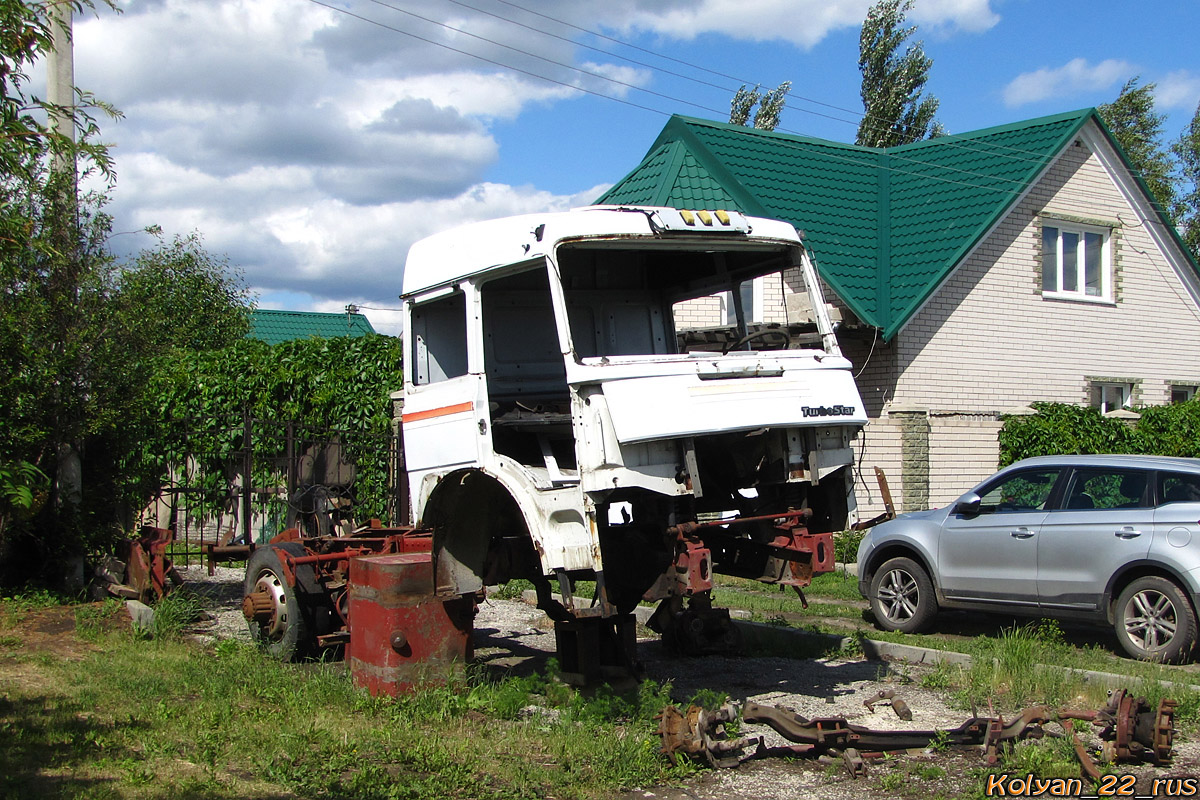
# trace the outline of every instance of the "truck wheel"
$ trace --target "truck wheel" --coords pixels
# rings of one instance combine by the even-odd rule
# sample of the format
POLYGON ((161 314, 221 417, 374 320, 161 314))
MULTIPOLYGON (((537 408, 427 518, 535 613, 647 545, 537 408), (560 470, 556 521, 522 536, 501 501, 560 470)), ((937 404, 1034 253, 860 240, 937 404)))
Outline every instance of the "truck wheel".
POLYGON ((251 636, 268 653, 283 661, 299 661, 309 652, 309 629, 296 587, 288 583, 280 561, 279 550, 295 556, 305 555, 304 547, 295 543, 287 542, 256 548, 248 562, 244 586, 243 612, 247 619, 251 636))
POLYGON ((1118 596, 1115 613, 1115 630, 1122 648, 1133 658, 1168 663, 1183 661, 1190 653, 1196 641, 1197 627, 1195 614, 1188 599, 1175 583, 1165 578, 1154 576, 1147 576, 1133 581, 1118 596))
POLYGON ((897 557, 888 560, 877 570, 871 582, 870 593, 871 608, 878 625, 885 630, 909 633, 918 632, 928 627, 938 611, 931 580, 925 570, 911 558, 897 557))

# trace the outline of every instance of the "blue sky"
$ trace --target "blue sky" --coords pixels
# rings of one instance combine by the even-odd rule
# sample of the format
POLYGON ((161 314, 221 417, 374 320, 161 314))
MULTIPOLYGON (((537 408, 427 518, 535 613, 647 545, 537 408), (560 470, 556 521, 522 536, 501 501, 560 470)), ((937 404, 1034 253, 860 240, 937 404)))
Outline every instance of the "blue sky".
MULTIPOLYGON (((857 61, 859 28, 870 0, 608 0, 604 3, 517 0, 120 0, 123 13, 82 16, 76 25, 76 82, 122 109, 125 119, 104 125, 104 139, 113 145, 118 172, 110 206, 119 232, 160 224, 168 235, 199 230, 210 248, 241 268, 263 306, 338 311, 350 302, 364 307, 379 329, 395 333, 395 309, 405 251, 414 240, 461 222, 585 204, 635 166, 672 113, 725 120, 731 95, 743 81, 769 88, 789 79, 794 86, 778 130, 852 142, 861 110, 857 61)), ((953 133, 1109 102, 1129 77, 1155 83, 1168 140, 1176 137, 1200 104, 1200 66, 1194 34, 1200 29, 1200 1, 917 0, 908 18, 934 62, 927 90, 941 99, 940 120, 953 133)), ((113 240, 126 248, 151 244, 145 235, 113 240)))

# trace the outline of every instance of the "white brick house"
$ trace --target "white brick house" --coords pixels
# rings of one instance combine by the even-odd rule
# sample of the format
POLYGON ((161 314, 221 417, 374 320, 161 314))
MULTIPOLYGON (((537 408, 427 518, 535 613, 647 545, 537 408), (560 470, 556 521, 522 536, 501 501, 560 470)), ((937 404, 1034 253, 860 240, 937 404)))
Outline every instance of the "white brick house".
MULTIPOLYGON (((1158 211, 1095 111, 1090 109, 880 150, 679 117, 672 118, 641 164, 599 201, 729 209, 788 220, 804 232, 830 299, 845 311, 839 341, 859 372, 857 380, 871 420, 858 443, 864 480, 856 486, 860 515, 871 516, 880 508, 870 466, 885 469, 898 507, 912 509, 944 504, 997 468, 1000 417, 1037 400, 1096 405, 1106 411, 1188 399, 1200 388, 1200 270, 1163 214, 1158 211)), ((787 275, 743 289, 743 298, 762 322, 787 320, 790 289, 787 275)), ((725 298, 711 298, 676 313, 679 328, 724 324, 725 298)))

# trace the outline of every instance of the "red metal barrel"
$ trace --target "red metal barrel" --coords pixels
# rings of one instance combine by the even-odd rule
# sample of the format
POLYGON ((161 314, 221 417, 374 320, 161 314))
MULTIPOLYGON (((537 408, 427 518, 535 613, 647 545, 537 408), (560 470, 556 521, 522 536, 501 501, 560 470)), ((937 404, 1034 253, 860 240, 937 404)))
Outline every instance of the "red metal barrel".
POLYGON ((354 682, 374 695, 394 695, 411 691, 419 684, 442 683, 462 672, 464 663, 471 655, 471 639, 475 600, 458 597, 447 599, 434 596, 432 556, 428 551, 352 558, 349 562, 349 618, 350 641, 346 654, 354 682))

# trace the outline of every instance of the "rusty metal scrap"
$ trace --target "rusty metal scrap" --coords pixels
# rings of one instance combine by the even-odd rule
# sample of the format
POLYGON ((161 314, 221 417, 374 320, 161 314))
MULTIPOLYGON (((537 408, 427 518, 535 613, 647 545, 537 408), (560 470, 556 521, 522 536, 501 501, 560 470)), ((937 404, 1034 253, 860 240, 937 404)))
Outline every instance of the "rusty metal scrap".
POLYGON ((174 540, 174 530, 143 526, 138 538, 123 543, 122 557, 126 562, 126 586, 132 589, 138 599, 148 603, 161 599, 174 587, 183 582, 167 553, 168 548, 174 540))
POLYGON ((913 717, 911 710, 903 699, 896 697, 894 689, 881 690, 875 695, 863 701, 863 705, 874 714, 874 706, 878 704, 885 704, 890 706, 898 717, 905 721, 912 721, 913 717))
MULTIPOLYGON (((1151 761, 1159 765, 1171 759, 1176 701, 1163 699, 1154 709, 1143 699, 1134 699, 1125 689, 1112 692, 1107 706, 1096 711, 1054 710, 1040 706, 1025 709, 1011 718, 973 715, 954 729, 876 730, 848 722, 843 716, 807 719, 786 708, 747 702, 740 707, 729 702, 713 713, 693 705, 685 712, 668 705, 659 716, 662 751, 675 761, 680 752, 716 767, 730 767, 748 759, 777 756, 828 757, 841 755, 853 777, 866 772, 865 760, 887 752, 896 753, 925 748, 936 742, 955 747, 978 747, 989 766, 997 763, 1002 745, 1047 735, 1043 727, 1047 722, 1059 722, 1074 739, 1083 770, 1090 775, 1099 772, 1072 728, 1074 720, 1090 722, 1103 742, 1103 759, 1111 764, 1151 761), (794 745, 768 748, 761 737, 727 738, 724 725, 740 720, 744 724, 766 724, 794 745)), ((884 690, 863 702, 867 708, 889 700, 895 710, 894 690, 884 690)))
POLYGON ((662 740, 661 751, 675 764, 678 760, 677 753, 682 752, 696 760, 704 760, 714 767, 731 767, 740 763, 745 748, 761 739, 727 739, 724 725, 738 719, 737 706, 727 703, 715 711, 706 711, 703 707, 691 705, 685 714, 673 705, 666 706, 656 718, 659 722, 658 732, 662 740))

